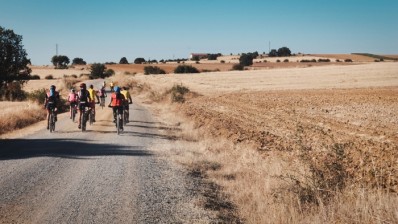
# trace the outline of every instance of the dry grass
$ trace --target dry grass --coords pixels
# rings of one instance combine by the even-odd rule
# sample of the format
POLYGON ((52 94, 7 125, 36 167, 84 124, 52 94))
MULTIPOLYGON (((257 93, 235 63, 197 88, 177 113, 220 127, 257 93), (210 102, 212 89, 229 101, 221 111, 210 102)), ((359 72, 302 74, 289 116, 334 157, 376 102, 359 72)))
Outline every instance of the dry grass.
POLYGON ((45 110, 35 103, 29 102, 0 102, 0 107, 3 108, 0 112, 0 134, 2 134, 18 129, 28 126, 41 120, 45 119, 46 114, 45 110))
MULTIPOLYGON (((336 70, 345 74, 348 86, 357 87, 358 81, 349 81, 355 74, 367 67, 367 72, 361 72, 362 76, 367 76, 365 86, 361 88, 345 89, 319 89, 315 82, 307 85, 301 90, 291 90, 288 81, 293 79, 285 74, 286 84, 274 81, 283 91, 239 91, 238 75, 230 73, 231 77, 189 76, 178 76, 178 82, 156 77, 151 80, 145 79, 146 83, 151 83, 152 93, 161 95, 167 85, 179 83, 192 87, 207 94, 198 98, 190 99, 183 105, 171 104, 167 101, 151 102, 142 94, 140 100, 148 104, 162 122, 162 130, 175 141, 164 141, 153 148, 169 156, 206 181, 211 181, 219 190, 217 200, 220 200, 218 211, 225 221, 229 215, 234 222, 257 223, 398 223, 398 197, 395 192, 397 174, 396 151, 397 138, 396 117, 390 115, 397 111, 396 88, 363 88, 367 86, 377 86, 378 81, 389 80, 394 87, 397 76, 390 72, 389 66, 396 67, 396 64, 367 65, 332 69, 328 73, 336 75, 336 70), (230 85, 235 84, 228 92, 215 87, 226 82, 230 85), (213 90, 202 86, 207 83, 213 90), (386 78, 379 79, 380 75, 386 78)), ((204 193, 198 204, 206 207, 214 198, 204 193)), ((306 77, 306 70, 293 70, 286 73, 295 73, 294 79, 306 77)), ((251 83, 255 85, 260 77, 251 79, 251 83)), ((245 72, 242 77, 246 78, 251 72, 245 72)), ((325 71, 325 67, 311 71, 325 71)), ((323 80, 333 77, 322 75, 323 80)))

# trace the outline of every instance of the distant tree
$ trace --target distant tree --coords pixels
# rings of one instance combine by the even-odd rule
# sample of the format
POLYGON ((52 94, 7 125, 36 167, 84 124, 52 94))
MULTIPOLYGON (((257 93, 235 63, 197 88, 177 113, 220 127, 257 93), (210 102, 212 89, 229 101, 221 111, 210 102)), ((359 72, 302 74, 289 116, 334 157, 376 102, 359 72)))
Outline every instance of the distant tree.
POLYGON ((199 60, 200 62, 200 57, 198 55, 194 55, 196 56, 193 56, 191 60, 194 61, 198 62, 199 60))
POLYGON ((145 67, 144 68, 144 73, 145 75, 154 74, 166 74, 166 72, 162 69, 156 66, 147 66, 145 67))
POLYGON ((251 53, 247 54, 244 53, 240 56, 239 60, 239 64, 243 66, 249 66, 253 64, 253 60, 254 58, 253 54, 249 54, 251 53))
POLYGON ((85 61, 81 58, 74 58, 72 61, 72 65, 86 65, 87 64, 86 61, 85 61))
POLYGON ((277 57, 278 55, 278 53, 276 49, 272 49, 269 53, 269 57, 277 57))
POLYGON ((97 63, 95 63, 91 65, 91 69, 90 78, 94 79, 99 78, 105 78, 111 76, 111 74, 107 73, 105 73, 106 68, 105 64, 97 63))
POLYGON ((278 52, 278 56, 281 57, 291 56, 291 52, 289 48, 285 47, 281 47, 283 48, 279 48, 277 54, 278 52))
POLYGON ((6 29, 0 26, 0 94, 3 95, 2 91, 6 89, 3 87, 11 86, 10 83, 15 82, 19 86, 23 85, 30 77, 31 70, 27 65, 31 64, 30 59, 27 58, 27 54, 22 44, 22 36, 14 33, 13 30, 6 29))
POLYGON ((51 61, 57 70, 58 69, 66 69, 68 64, 70 63, 70 61, 68 57, 63 55, 56 55, 54 56, 53 56, 51 61))
POLYGON ((174 73, 199 73, 199 70, 196 68, 190 65, 179 65, 174 71, 174 73))
POLYGON ((146 62, 147 61, 143 58, 137 58, 134 60, 134 64, 142 64, 146 62))
POLYGON ((122 57, 120 60, 119 64, 129 64, 127 58, 126 57, 122 57))
POLYGON ((210 60, 217 60, 217 56, 218 58, 219 54, 208 54, 208 55, 207 59, 210 60))

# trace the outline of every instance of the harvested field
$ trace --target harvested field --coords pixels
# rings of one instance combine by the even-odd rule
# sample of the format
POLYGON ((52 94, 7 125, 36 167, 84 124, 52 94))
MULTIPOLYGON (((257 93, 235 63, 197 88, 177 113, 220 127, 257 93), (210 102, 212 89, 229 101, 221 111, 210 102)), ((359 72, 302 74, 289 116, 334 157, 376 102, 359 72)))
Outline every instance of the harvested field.
POLYGON ((182 84, 200 96, 187 98, 184 104, 175 105, 176 109, 171 109, 163 104, 150 104, 157 115, 170 124, 178 124, 176 130, 182 129, 181 134, 174 130, 173 136, 180 136, 181 140, 162 146, 162 152, 169 150, 182 163, 195 170, 199 170, 208 178, 221 186, 234 204, 238 206, 239 216, 248 223, 338 223, 342 220, 355 220, 359 223, 376 223, 383 219, 389 224, 397 221, 398 164, 398 63, 365 63, 359 64, 322 66, 303 68, 290 68, 235 72, 216 72, 218 73, 153 76, 138 75, 133 78, 140 83, 146 83, 155 92, 163 92, 176 84, 182 84), (193 128, 185 127, 184 122, 194 121, 193 128), (183 115, 181 119, 173 120, 178 114, 183 115))
POLYGON ((266 154, 270 151, 285 151, 295 157, 303 147, 313 151, 313 156, 323 156, 323 152, 330 150, 337 144, 344 146, 347 162, 346 166, 350 176, 359 184, 371 184, 375 186, 380 183, 394 191, 398 191, 398 163, 398 116, 398 88, 382 88, 362 89, 307 90, 295 90, 242 93, 227 94, 215 97, 200 97, 192 100, 180 107, 185 114, 196 122, 197 126, 205 126, 208 130, 209 137, 225 137, 237 143, 245 143, 253 146, 266 154), (373 174, 377 172, 377 178, 373 174))

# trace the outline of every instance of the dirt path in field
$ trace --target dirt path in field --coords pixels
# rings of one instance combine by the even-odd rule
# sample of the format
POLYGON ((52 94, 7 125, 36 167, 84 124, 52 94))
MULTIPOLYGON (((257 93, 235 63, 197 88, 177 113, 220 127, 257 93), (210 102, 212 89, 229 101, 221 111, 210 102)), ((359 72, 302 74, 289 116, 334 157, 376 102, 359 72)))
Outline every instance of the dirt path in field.
POLYGON ((168 139, 157 131, 162 125, 154 120, 146 109, 136 103, 130 106, 131 121, 124 129, 124 133, 117 136, 110 108, 97 109, 96 124, 87 126, 87 131, 83 133, 77 128, 77 123, 73 123, 67 114, 59 115, 55 133, 51 133, 45 129, 45 122, 40 122, 34 126, 1 137, 6 138, 0 141, 0 223, 199 223, 206 223, 216 220, 213 214, 196 207, 198 184, 187 177, 187 173, 170 165, 168 161, 148 149, 157 139, 168 139))

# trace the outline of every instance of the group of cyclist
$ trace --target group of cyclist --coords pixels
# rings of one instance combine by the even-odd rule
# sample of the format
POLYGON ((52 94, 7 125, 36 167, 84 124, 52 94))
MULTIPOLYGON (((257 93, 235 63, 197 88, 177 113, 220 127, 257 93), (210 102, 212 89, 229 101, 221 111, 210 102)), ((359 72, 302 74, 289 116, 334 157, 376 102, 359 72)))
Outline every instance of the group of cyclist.
MULTIPOLYGON (((76 107, 79 113, 78 126, 79 130, 81 127, 82 116, 85 112, 85 108, 92 110, 93 122, 95 122, 95 104, 100 102, 105 102, 105 98, 107 95, 105 89, 106 86, 104 82, 100 90, 96 91, 92 85, 90 85, 88 90, 85 83, 80 83, 80 89, 81 90, 77 91, 73 88, 71 89, 67 99, 69 103, 70 107, 70 118, 72 118, 73 109, 76 107)), ((110 85, 112 94, 111 96, 111 100, 108 106, 112 108, 113 112, 114 122, 116 122, 116 116, 118 111, 123 114, 123 110, 129 112, 129 104, 132 104, 132 99, 127 87, 123 87, 123 90, 117 86, 113 87, 113 83, 111 81, 110 85)), ((44 107, 47 112, 47 129, 49 129, 49 115, 51 110, 54 109, 55 113, 55 120, 57 120, 56 112, 60 101, 59 93, 54 85, 51 85, 50 88, 45 97, 44 107)), ((128 118, 126 123, 129 123, 128 118)))

